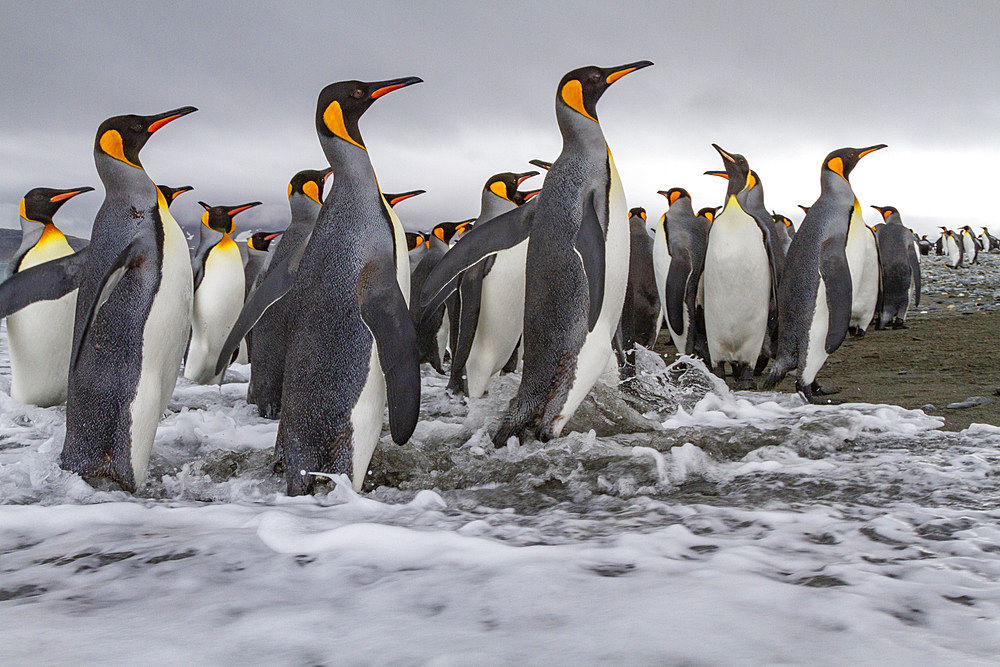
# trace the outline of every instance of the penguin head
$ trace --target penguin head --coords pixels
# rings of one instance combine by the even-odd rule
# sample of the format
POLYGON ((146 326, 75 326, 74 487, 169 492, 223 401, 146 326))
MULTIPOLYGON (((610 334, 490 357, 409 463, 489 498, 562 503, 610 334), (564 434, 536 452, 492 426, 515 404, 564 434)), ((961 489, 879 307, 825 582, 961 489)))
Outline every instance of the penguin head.
POLYGON ((232 234, 235 228, 234 217, 238 214, 253 207, 261 205, 261 202, 253 202, 237 206, 228 206, 224 205, 216 206, 210 206, 203 202, 198 202, 205 210, 202 216, 202 223, 211 229, 224 234, 232 234))
MULTIPOLYGON (((729 182, 727 193, 727 199, 745 190, 751 190, 756 184, 756 178, 752 175, 748 162, 744 156, 726 151, 716 144, 712 144, 722 158, 725 169, 725 177, 729 182)), ((722 175, 718 172, 705 172, 709 175, 722 175)))
POLYGON ((540 187, 539 189, 524 191, 519 191, 515 192, 514 203, 519 206, 523 205, 538 195, 541 191, 540 187))
POLYGON ((406 231, 405 235, 408 251, 412 251, 424 244, 425 240, 425 236, 421 233, 417 232, 412 232, 406 231))
POLYGON ((825 158, 822 170, 824 173, 831 172, 836 174, 846 181, 849 181, 849 175, 860 159, 869 154, 876 151, 887 147, 884 143, 863 148, 843 148, 833 151, 825 158))
POLYGON ((364 143, 358 128, 358 120, 378 98, 394 91, 423 81, 416 76, 397 79, 375 82, 348 81, 336 82, 325 87, 319 94, 316 112, 316 128, 321 138, 335 138, 366 151, 364 143))
POLYGON ((526 180, 540 173, 536 171, 529 171, 520 173, 506 172, 493 175, 489 178, 484 186, 484 194, 488 192, 500 198, 516 204, 516 199, 517 187, 526 180))
POLYGON ((162 193, 169 207, 179 195, 194 189, 193 186, 182 186, 175 188, 163 185, 156 185, 157 189, 162 193))
POLYGON ((528 163, 547 171, 552 167, 552 164, 553 163, 538 159, 532 159, 528 163))
POLYGON ((82 193, 93 191, 94 188, 87 186, 67 189, 35 188, 24 195, 20 202, 19 212, 22 219, 32 222, 43 224, 52 224, 52 218, 61 206, 70 199, 82 193))
POLYGON ((656 192, 666 198, 671 206, 680 199, 684 198, 691 199, 690 194, 684 188, 677 187, 664 191, 663 190, 656 192))
POLYGON ((715 207, 706 207, 699 210, 697 214, 699 217, 703 217, 707 219, 710 223, 713 222, 718 211, 721 207, 717 206, 715 207))
POLYGON ((777 225, 781 225, 787 228, 792 226, 792 222, 786 216, 772 212, 772 222, 777 225))
POLYGON ((275 232, 258 231, 251 235, 247 240, 247 245, 249 249, 261 252, 268 252, 271 242, 284 232, 279 231, 275 232))
POLYGON ((641 207, 636 207, 629 210, 628 216, 629 218, 638 217, 645 222, 647 219, 647 215, 645 209, 641 207))
POLYGON ((435 226, 431 232, 434 237, 446 244, 450 244, 452 239, 458 231, 458 226, 462 223, 456 222, 442 222, 435 226))
POLYGON ((391 194, 383 193, 384 198, 390 207, 393 207, 397 204, 408 199, 425 193, 425 190, 415 190, 396 194, 391 194))
POLYGON ((556 104, 558 116, 563 109, 567 109, 593 122, 598 122, 596 107, 596 103, 611 84, 630 73, 653 64, 648 59, 616 67, 606 68, 591 66, 575 69, 564 75, 558 86, 556 104))
POLYGON ((303 170, 294 175, 288 185, 288 196, 290 200, 295 195, 305 197, 317 204, 322 205, 322 195, 326 179, 333 173, 332 167, 321 170, 303 170))
POLYGON ((139 159, 139 152, 151 135, 173 120, 197 111, 196 107, 188 106, 150 116, 128 115, 118 116, 107 119, 99 126, 95 141, 95 154, 107 156, 122 163, 137 169, 143 168, 139 159))
POLYGON ((873 205, 872 208, 879 211, 884 221, 888 221, 889 217, 894 214, 898 215, 898 210, 891 206, 883 207, 873 205))

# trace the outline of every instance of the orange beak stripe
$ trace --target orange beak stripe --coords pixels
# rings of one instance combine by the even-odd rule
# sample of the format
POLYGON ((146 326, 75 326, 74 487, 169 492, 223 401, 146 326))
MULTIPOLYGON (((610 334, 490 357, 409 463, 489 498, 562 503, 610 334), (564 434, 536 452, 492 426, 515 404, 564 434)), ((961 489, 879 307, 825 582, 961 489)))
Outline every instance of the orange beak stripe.
POLYGON ((54 203, 62 201, 67 200, 81 193, 78 191, 73 191, 71 192, 64 193, 50 197, 50 201, 54 203))
POLYGON ((151 134, 155 132, 164 126, 175 120, 183 114, 177 114, 157 121, 153 123, 149 126, 148 131, 151 134))
POLYGON ((252 204, 249 204, 230 210, 227 212, 229 216, 234 216, 256 205, 252 204))
POLYGON ((629 68, 615 72, 608 76, 606 82, 608 85, 612 84, 619 79, 632 72, 637 69, 633 67, 629 68))
POLYGON ((394 91, 403 87, 407 84, 395 84, 378 89, 371 94, 371 99, 377 99, 384 95, 394 91))

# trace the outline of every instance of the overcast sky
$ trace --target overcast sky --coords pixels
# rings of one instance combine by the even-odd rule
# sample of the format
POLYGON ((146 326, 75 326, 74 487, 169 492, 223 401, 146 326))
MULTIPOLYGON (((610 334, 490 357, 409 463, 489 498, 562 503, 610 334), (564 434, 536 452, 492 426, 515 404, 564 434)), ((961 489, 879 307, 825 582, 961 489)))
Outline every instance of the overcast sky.
POLYGON ((654 192, 679 185, 691 191, 696 207, 720 204, 726 184, 701 172, 723 166, 711 143, 745 155, 764 183, 767 206, 800 221, 797 204, 810 204, 818 196, 820 161, 833 148, 886 143, 890 147, 864 159, 851 177, 870 225, 880 220, 870 204, 897 206, 906 224, 928 234, 938 224, 1000 227, 991 203, 996 194, 996 152, 1000 146, 1000 87, 998 81, 1000 3, 866 2, 710 2, 378 3, 103 2, 1 2, 3 26, 0 114, 0 226, 17 227, 17 202, 30 187, 91 185, 99 189, 67 204, 56 219, 65 231, 86 236, 104 194, 92 160, 95 129, 105 117, 127 113, 150 114, 189 104, 201 110, 161 130, 142 151, 143 165, 157 183, 196 186, 174 204, 175 217, 185 225, 198 221, 200 199, 212 204, 266 203, 237 218, 237 230, 287 223, 286 183, 298 169, 327 167, 313 127, 316 97, 324 85, 342 79, 378 80, 416 74, 426 82, 382 98, 366 114, 360 125, 381 185, 387 192, 424 188, 427 194, 399 205, 397 211, 408 229, 475 216, 483 182, 494 172, 527 170, 530 158, 555 159, 562 145, 554 117, 555 86, 566 71, 584 65, 610 66, 647 58, 656 64, 617 82, 598 103, 599 118, 621 174, 630 206, 645 206, 657 218, 667 203, 654 192))

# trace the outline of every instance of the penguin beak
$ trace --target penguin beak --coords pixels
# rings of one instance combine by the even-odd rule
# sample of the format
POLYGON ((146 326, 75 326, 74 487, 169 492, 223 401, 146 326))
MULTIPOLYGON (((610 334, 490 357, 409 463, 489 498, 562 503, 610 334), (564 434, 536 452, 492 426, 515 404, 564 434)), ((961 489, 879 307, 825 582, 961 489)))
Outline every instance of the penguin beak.
POLYGON ((152 134, 171 122, 181 117, 197 111, 197 108, 190 106, 176 109, 152 116, 145 117, 148 122, 147 133, 152 134))
POLYGON ((418 77, 407 77, 405 78, 391 80, 369 84, 376 89, 370 95, 371 100, 375 100, 391 92, 405 87, 424 82, 418 77))
POLYGON ((63 191, 59 194, 52 196, 49 200, 53 203, 63 202, 83 193, 93 191, 94 188, 87 186, 83 186, 83 187, 71 189, 63 191))
POLYGON ((653 65, 652 61, 643 60, 611 68, 604 68, 606 79, 606 85, 609 86, 619 79, 637 70, 653 65))
POLYGON ((535 166, 537 166, 547 171, 552 167, 552 163, 548 162, 538 159, 533 159, 528 162, 535 166))
POLYGON ((725 160, 731 163, 735 164, 736 162, 735 158, 730 154, 724 150, 718 145, 713 143, 712 145, 722 157, 725 160))
POLYGON ((328 168, 322 172, 323 176, 323 182, 325 183, 328 178, 333 175, 333 171, 332 167, 328 168))
POLYGON ((270 241, 284 233, 282 231, 278 231, 278 232, 271 233, 264 236, 263 239, 266 241, 270 241))
POLYGON ((524 202, 526 203, 538 195, 541 191, 541 189, 531 191, 524 193, 524 202))
POLYGON ((251 208, 258 206, 262 204, 262 202, 253 202, 228 210, 227 213, 231 218, 242 212, 251 208))
POLYGON ((858 159, 862 158, 867 155, 878 150, 888 147, 886 144, 880 144, 872 146, 866 148, 860 149, 858 155, 858 159))
POLYGON ((410 198, 417 196, 426 192, 427 191, 421 190, 416 190, 392 196, 389 202, 390 206, 394 206, 398 203, 410 198))
POLYGON ((186 192, 194 190, 193 186, 181 186, 174 190, 172 199, 176 199, 177 196, 186 192))
POLYGON ((704 172, 704 175, 717 176, 728 180, 729 177, 727 172, 723 171, 713 170, 704 172))
POLYGON ((530 178, 539 174, 539 172, 535 171, 529 171, 516 175, 518 176, 517 181, 517 185, 522 184, 526 180, 530 178))

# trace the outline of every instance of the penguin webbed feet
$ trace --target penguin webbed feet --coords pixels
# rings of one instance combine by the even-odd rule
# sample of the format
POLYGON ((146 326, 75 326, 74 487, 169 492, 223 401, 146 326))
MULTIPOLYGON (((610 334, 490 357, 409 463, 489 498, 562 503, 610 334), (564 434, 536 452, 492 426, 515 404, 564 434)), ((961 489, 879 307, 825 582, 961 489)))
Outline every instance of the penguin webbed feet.
POLYGON ((818 382, 814 381, 806 386, 800 381, 796 381, 796 389, 805 399, 809 404, 824 405, 837 405, 844 402, 836 399, 826 398, 831 394, 839 393, 839 388, 827 388, 820 386, 818 382))

